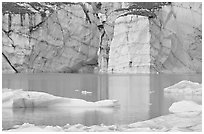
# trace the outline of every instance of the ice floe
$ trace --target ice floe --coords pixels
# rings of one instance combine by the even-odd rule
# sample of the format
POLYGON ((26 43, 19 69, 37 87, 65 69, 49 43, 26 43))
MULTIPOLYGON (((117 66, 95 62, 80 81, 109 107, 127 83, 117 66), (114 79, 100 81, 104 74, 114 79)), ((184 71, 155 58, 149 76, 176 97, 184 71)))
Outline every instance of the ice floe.
POLYGON ((85 90, 84 90, 80 92, 82 93, 80 94, 84 94, 84 95, 88 94, 92 94, 93 93, 85 90))
POLYGON ((3 89, 2 96, 2 106, 5 107, 25 108, 32 107, 74 107, 110 107, 119 106, 119 104, 117 100, 103 100, 95 102, 89 102, 81 99, 67 98, 55 96, 47 93, 42 92, 26 91, 20 90, 3 89))

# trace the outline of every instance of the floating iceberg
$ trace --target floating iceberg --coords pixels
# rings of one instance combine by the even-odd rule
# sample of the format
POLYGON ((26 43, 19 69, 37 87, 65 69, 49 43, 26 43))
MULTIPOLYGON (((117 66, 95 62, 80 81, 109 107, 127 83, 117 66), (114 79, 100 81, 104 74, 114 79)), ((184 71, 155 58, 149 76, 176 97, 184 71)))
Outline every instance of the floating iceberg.
POLYGON ((26 91, 21 90, 23 89, 15 90, 7 89, 3 89, 2 96, 2 106, 5 107, 23 108, 38 107, 43 107, 41 108, 48 107, 90 107, 114 107, 119 105, 117 100, 103 100, 95 102, 88 102, 84 100, 81 99, 67 98, 55 96, 47 93, 42 92, 26 91))
POLYGON ((181 94, 179 93, 185 94, 198 95, 202 95, 202 85, 198 83, 193 82, 185 80, 182 81, 172 86, 166 88, 163 90, 167 93, 174 93, 181 94))
POLYGON ((170 112, 178 115, 185 116, 194 116, 201 113, 202 111, 202 105, 200 105, 192 101, 188 101, 185 100, 181 101, 173 103, 169 109, 170 112))

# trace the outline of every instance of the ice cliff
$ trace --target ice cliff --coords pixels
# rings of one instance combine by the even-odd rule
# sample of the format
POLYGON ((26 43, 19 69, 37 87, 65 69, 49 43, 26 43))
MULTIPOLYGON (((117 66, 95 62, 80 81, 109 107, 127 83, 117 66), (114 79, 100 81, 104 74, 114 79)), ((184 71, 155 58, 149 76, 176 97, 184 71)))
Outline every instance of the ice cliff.
POLYGON ((171 6, 164 6, 160 9, 154 12, 155 17, 150 18, 149 16, 139 16, 132 13, 127 14, 120 17, 116 19, 115 23, 114 32, 114 36, 110 46, 109 68, 109 72, 122 72, 137 73, 160 72, 202 72, 202 42, 201 44, 202 36, 202 13, 201 3, 172 3, 171 6))
POLYGON ((169 72, 189 72, 198 73, 202 72, 202 20, 202 3, 135 3, 89 2, 85 2, 71 3, 67 2, 61 3, 48 3, 50 2, 40 3, 35 2, 33 3, 3 3, 2 28, 2 63, 3 73, 14 72, 95 72, 132 73, 169 72))

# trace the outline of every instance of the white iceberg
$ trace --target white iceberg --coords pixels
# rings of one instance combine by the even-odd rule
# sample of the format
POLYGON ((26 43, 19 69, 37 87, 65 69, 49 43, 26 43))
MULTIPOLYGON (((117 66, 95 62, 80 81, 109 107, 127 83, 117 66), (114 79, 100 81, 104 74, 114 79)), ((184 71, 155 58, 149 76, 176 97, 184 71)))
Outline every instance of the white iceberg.
POLYGON ((185 80, 182 81, 176 84, 166 88, 164 88, 164 91, 167 93, 175 93, 180 94, 180 93, 184 94, 197 95, 202 95, 202 85, 198 83, 185 80))
POLYGON ((202 105, 200 105, 192 101, 188 101, 184 100, 182 101, 176 102, 171 105, 169 109, 170 112, 175 114, 179 116, 187 117, 196 116, 202 112, 202 105))
POLYGON ((202 110, 202 105, 200 105, 192 101, 188 101, 184 100, 182 101, 176 102, 171 105, 169 109, 170 112, 175 113, 190 112, 201 112, 202 110))
POLYGON ((117 100, 103 100, 95 102, 88 102, 84 100, 81 99, 67 98, 55 96, 47 93, 41 92, 28 91, 24 91, 20 89, 19 90, 3 89, 2 96, 2 106, 5 107, 25 108, 34 107, 57 107, 112 107, 117 106, 119 105, 117 100))

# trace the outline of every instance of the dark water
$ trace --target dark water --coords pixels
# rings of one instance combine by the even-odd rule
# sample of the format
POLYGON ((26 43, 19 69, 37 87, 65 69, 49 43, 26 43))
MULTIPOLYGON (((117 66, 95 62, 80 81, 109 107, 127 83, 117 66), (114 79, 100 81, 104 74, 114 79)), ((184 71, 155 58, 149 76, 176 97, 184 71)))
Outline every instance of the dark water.
POLYGON ((184 99, 193 100, 201 104, 201 99, 195 96, 191 96, 187 97, 183 95, 177 96, 172 96, 164 94, 163 89, 164 88, 174 84, 182 80, 188 80, 201 83, 202 81, 202 74, 194 75, 161 75, 147 75, 142 74, 132 75, 108 75, 86 74, 2 74, 2 84, 3 88, 20 89, 35 91, 41 91, 58 96, 83 99, 89 101, 96 101, 106 99, 114 99, 119 100, 120 108, 99 108, 95 109, 91 108, 74 108, 52 109, 2 109, 2 119, 3 129, 8 129, 15 125, 19 125, 26 122, 38 125, 54 125, 63 126, 67 124, 77 124, 79 123, 87 126, 105 124, 105 125, 120 124, 127 124, 152 118, 163 115, 168 114, 168 108, 173 102, 184 99), (80 93, 85 90, 93 93, 85 94, 80 93))

